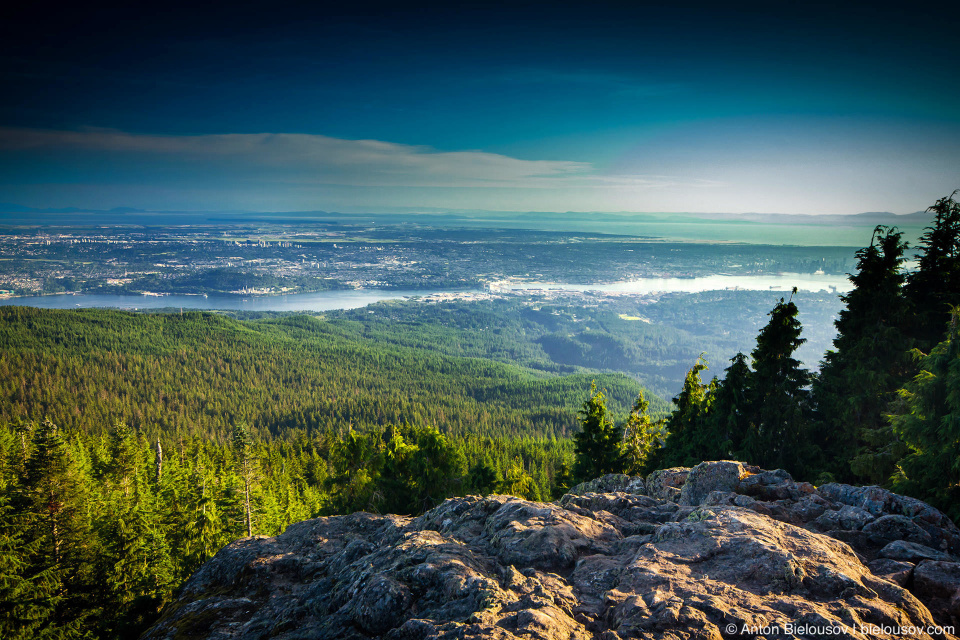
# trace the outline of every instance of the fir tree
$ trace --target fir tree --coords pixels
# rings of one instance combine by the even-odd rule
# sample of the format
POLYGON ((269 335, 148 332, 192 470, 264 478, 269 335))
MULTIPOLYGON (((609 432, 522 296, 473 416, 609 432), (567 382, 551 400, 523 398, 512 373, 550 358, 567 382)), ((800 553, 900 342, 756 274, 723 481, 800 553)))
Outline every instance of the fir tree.
POLYGON ((887 406, 895 397, 895 392, 908 378, 913 366, 907 356, 908 340, 904 330, 909 320, 908 304, 902 289, 906 277, 902 269, 906 244, 901 241, 902 234, 893 228, 878 226, 874 231, 870 245, 857 252, 857 274, 849 276, 854 288, 840 298, 846 304, 835 323, 838 333, 834 343, 835 349, 826 354, 812 388, 817 410, 816 440, 826 457, 826 470, 842 481, 884 482, 893 472, 895 462, 903 452, 885 417, 887 406))
POLYGON ((945 340, 932 349, 927 356, 916 350, 912 353, 919 359, 920 372, 899 391, 900 400, 890 417, 894 430, 908 447, 909 453, 900 461, 893 483, 894 489, 929 502, 944 511, 955 520, 960 518, 960 319, 955 309, 945 340))
POLYGON ((495 491, 496 488, 502 479, 498 477, 497 470, 487 456, 469 468, 467 482, 471 491, 483 495, 487 495, 495 491))
POLYGON ((815 453, 810 440, 808 390, 810 375, 792 355, 806 341, 800 336, 802 328, 797 318, 798 308, 792 300, 785 302, 782 298, 770 313, 770 320, 758 335, 756 348, 752 352, 753 370, 747 392, 749 430, 744 439, 744 453, 749 462, 767 468, 782 468, 799 477, 808 471, 815 453))
POLYGON ((0 637, 12 640, 32 640, 36 638, 68 637, 74 634, 63 634, 63 629, 56 618, 56 608, 61 600, 60 585, 55 567, 37 571, 32 569, 29 559, 38 556, 43 539, 39 537, 32 538, 12 512, 9 496, 6 492, 0 492, 0 637))
POLYGON ((940 199, 927 210, 935 214, 933 226, 927 228, 920 239, 919 268, 909 276, 905 292, 912 303, 916 314, 912 324, 916 347, 925 352, 944 339, 944 328, 948 322, 950 305, 960 304, 960 203, 954 200, 957 190, 952 195, 940 199))
POLYGON ((708 449, 704 432, 715 382, 706 385, 702 383, 700 373, 708 368, 702 354, 687 374, 683 387, 679 395, 673 399, 675 409, 666 421, 667 438, 663 453, 662 465, 667 467, 678 466, 692 466, 704 460, 708 449))
POLYGON ((624 472, 628 474, 641 474, 646 472, 656 453, 666 440, 667 434, 664 419, 653 423, 648 414, 649 404, 640 391, 624 426, 623 444, 624 472))
POLYGON ((623 472, 624 465, 621 450, 621 437, 620 430, 615 428, 606 407, 604 394, 591 385, 590 398, 583 403, 583 407, 578 414, 580 418, 582 430, 574 435, 576 460, 574 468, 574 479, 578 482, 590 480, 606 474, 623 472))
POLYGON ((111 479, 117 486, 122 487, 125 492, 129 492, 131 479, 136 469, 136 442, 133 430, 122 422, 118 422, 111 433, 110 440, 110 460, 108 472, 111 479))
POLYGON ((498 492, 502 494, 518 496, 529 500, 539 501, 541 498, 538 486, 531 476, 526 471, 520 458, 516 456, 504 473, 503 478, 498 487, 498 492))
POLYGON ((239 475, 243 486, 243 499, 244 519, 247 537, 251 537, 253 533, 253 521, 251 503, 251 485, 256 479, 256 462, 252 453, 252 441, 246 423, 240 422, 234 426, 232 434, 232 442, 235 459, 236 471, 239 475))
POLYGON ((18 516, 15 525, 27 532, 23 544, 32 551, 27 558, 26 575, 31 579, 48 585, 50 598, 40 606, 51 607, 50 615, 43 616, 51 626, 39 630, 38 635, 70 634, 81 627, 84 620, 96 614, 98 610, 89 597, 93 554, 91 528, 87 506, 88 492, 75 460, 58 427, 47 419, 33 430, 30 455, 26 463, 24 474, 15 490, 14 509, 18 516))
POLYGON ((747 392, 752 373, 747 362, 747 357, 742 353, 737 353, 731 360, 731 364, 725 371, 725 377, 715 384, 709 412, 706 419, 706 428, 704 440, 707 447, 706 459, 728 459, 741 457, 744 440, 750 428, 749 423, 750 409, 747 392))

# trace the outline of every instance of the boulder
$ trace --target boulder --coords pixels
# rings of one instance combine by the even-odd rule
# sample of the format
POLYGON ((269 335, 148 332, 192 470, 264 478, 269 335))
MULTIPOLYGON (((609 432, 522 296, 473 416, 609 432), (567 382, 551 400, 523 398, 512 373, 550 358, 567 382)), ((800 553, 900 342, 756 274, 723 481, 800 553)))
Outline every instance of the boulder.
POLYGON ((884 558, 880 558, 869 563, 868 567, 873 574, 891 581, 902 587, 906 585, 912 575, 915 565, 911 563, 884 558))
POLYGON ((939 560, 948 561, 952 560, 950 555, 923 545, 906 541, 898 540, 888 543, 879 553, 880 557, 917 563, 923 560, 939 560))
POLYGON ((836 530, 857 531, 863 528, 869 522, 874 520, 874 516, 862 509, 854 506, 844 505, 838 510, 826 511, 815 520, 815 524, 822 530, 836 530))
POLYGON ((926 561, 919 564, 913 573, 913 592, 924 601, 940 623, 952 625, 956 628, 960 628, 960 562, 926 561))
POLYGON ((739 486, 741 478, 746 477, 746 471, 741 463, 734 461, 717 461, 715 462, 704 462, 692 468, 687 475, 681 490, 678 502, 682 505, 700 505, 712 491, 734 492, 739 486))
POLYGON ((574 495, 583 495, 589 493, 625 493, 642 495, 646 494, 644 478, 622 474, 609 474, 599 478, 578 484, 566 493, 574 495))
POLYGON ((648 475, 646 479, 646 484, 647 494, 656 499, 676 501, 679 496, 682 487, 686 480, 690 469, 685 467, 674 467, 655 471, 648 475))
POLYGON ((911 519, 903 515, 884 515, 863 526, 863 531, 871 542, 878 544, 885 544, 897 540, 903 540, 929 546, 933 539, 931 535, 911 519))
MULTIPOLYGON (((194 574, 144 639, 188 638, 251 640, 271 638, 502 639, 711 639, 779 636, 768 629, 789 624, 824 627, 956 625, 960 566, 948 551, 957 527, 931 507, 880 489, 829 485, 820 493, 781 470, 767 471, 729 461, 653 472, 644 483, 627 476, 607 476, 577 487, 555 503, 538 503, 507 496, 453 498, 416 518, 362 513, 310 520, 292 525, 280 536, 248 538, 228 545, 194 574)), ((828 630, 815 637, 838 635, 828 630)))

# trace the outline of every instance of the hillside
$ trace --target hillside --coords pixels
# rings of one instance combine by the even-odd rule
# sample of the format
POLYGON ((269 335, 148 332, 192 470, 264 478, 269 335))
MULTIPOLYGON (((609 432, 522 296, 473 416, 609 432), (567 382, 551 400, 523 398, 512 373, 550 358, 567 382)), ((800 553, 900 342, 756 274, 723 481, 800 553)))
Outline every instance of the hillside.
MULTIPOLYGON (((359 429, 405 422, 434 425, 447 434, 495 437, 566 438, 576 427, 576 411, 586 397, 592 380, 607 391, 613 413, 626 414, 641 386, 624 374, 549 375, 483 359, 447 356, 424 349, 380 342, 377 336, 346 335, 342 329, 310 316, 295 316, 256 321, 240 321, 210 313, 140 314, 98 310, 61 311, 11 307, 0 309, 0 389, 5 400, 0 406, 0 422, 50 419, 64 429, 100 433, 121 420, 150 437, 178 432, 221 438, 235 422, 244 421, 259 435, 287 435, 296 430, 359 429)), ((652 410, 665 413, 667 403, 651 395, 652 410)))

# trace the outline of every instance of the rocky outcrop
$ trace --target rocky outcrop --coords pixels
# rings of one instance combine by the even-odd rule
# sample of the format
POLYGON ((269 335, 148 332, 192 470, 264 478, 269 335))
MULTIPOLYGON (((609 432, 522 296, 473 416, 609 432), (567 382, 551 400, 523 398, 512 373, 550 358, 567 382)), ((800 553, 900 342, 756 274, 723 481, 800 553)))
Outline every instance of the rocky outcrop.
POLYGON ((934 625, 957 625, 960 611, 960 532, 943 514, 924 503, 879 489, 830 484, 817 489, 780 471, 765 471, 730 460, 656 472, 646 479, 610 475, 576 487, 556 503, 535 503, 507 496, 453 498, 418 518, 356 514, 300 522, 275 538, 255 537, 230 544, 196 573, 145 638, 371 638, 412 639, 495 638, 576 639, 661 638, 820 638, 846 634, 855 638, 906 638, 906 626, 922 630, 911 637, 955 637, 934 625))

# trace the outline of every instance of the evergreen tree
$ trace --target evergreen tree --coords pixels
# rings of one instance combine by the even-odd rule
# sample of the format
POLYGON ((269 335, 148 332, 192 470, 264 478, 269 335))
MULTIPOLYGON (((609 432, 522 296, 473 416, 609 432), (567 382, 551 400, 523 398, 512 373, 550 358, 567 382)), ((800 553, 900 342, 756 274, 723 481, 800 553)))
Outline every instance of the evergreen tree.
POLYGON ((241 421, 233 426, 232 437, 233 452, 235 457, 236 472, 240 477, 243 487, 243 507, 246 536, 250 538, 253 534, 253 523, 251 503, 251 485, 256 479, 256 462, 252 452, 252 440, 247 425, 241 421))
POLYGON ((709 367, 701 354, 694 366, 688 372, 682 389, 679 395, 673 399, 675 409, 666 421, 667 438, 663 453, 662 463, 664 467, 681 466, 692 466, 704 460, 710 448, 705 437, 706 418, 709 412, 715 381, 707 385, 702 383, 700 373, 709 367))
POLYGON ((68 637, 80 634, 77 624, 70 634, 66 632, 56 619, 56 608, 61 599, 59 585, 55 568, 38 571, 32 570, 29 559, 38 555, 43 540, 39 537, 32 538, 13 514, 9 496, 6 492, 0 492, 0 637, 11 640, 32 640, 36 638, 68 637))
POLYGON ((133 430, 122 422, 118 422, 111 433, 110 440, 110 458, 108 474, 115 486, 121 487, 125 493, 129 493, 131 479, 136 469, 136 442, 133 430))
POLYGON ((335 439, 330 449, 330 456, 333 473, 328 479, 328 486, 331 494, 331 505, 335 513, 348 513, 364 510, 374 510, 383 497, 377 492, 376 480, 380 472, 379 465, 383 458, 378 453, 383 444, 378 434, 359 434, 350 427, 343 436, 335 439))
POLYGON ((920 239, 919 268, 909 276, 906 289, 907 295, 913 305, 916 314, 912 324, 916 347, 925 352, 944 339, 944 328, 948 322, 950 305, 960 304, 960 203, 954 200, 957 190, 952 195, 940 199, 927 210, 935 214, 933 226, 927 228, 920 239))
POLYGON ((815 426, 817 443, 826 457, 826 470, 842 481, 864 481, 878 484, 889 478, 902 450, 885 417, 887 406, 895 397, 895 392, 908 378, 912 365, 907 356, 909 345, 904 330, 909 321, 908 304, 902 289, 906 277, 902 269, 906 244, 901 241, 902 234, 893 228, 876 226, 869 246, 858 251, 857 274, 849 276, 854 288, 840 298, 846 304, 835 323, 838 333, 834 343, 835 349, 827 353, 821 365, 820 375, 814 380, 812 390, 817 412, 815 426))
POLYGON ((753 370, 747 392, 750 428, 744 440, 744 451, 747 461, 765 468, 782 468, 797 476, 802 476, 810 469, 815 452, 810 439, 808 389, 810 375, 792 355, 806 341, 800 336, 802 328, 797 318, 798 308, 792 300, 785 302, 782 298, 770 313, 770 320, 758 335, 756 348, 752 352, 753 370))
POLYGON ((641 391, 624 426, 623 447, 623 452, 625 468, 624 472, 632 475, 645 473, 648 469, 649 463, 653 461, 656 453, 666 440, 667 433, 664 421, 660 420, 654 423, 648 415, 649 405, 641 391))
POLYGON ((715 385, 709 412, 706 419, 707 426, 704 440, 708 448, 706 459, 728 459, 741 457, 745 437, 750 429, 749 421, 750 409, 748 398, 748 388, 751 382, 752 373, 747 362, 747 357, 742 353, 737 353, 731 360, 731 364, 725 371, 725 377, 715 385))
POLYGON ((498 477, 497 470, 492 463, 489 457, 485 457, 471 467, 468 473, 467 481, 470 491, 478 493, 481 495, 487 495, 495 491, 502 479, 498 477))
POLYGON ((563 495, 567 493, 570 488, 575 485, 572 475, 571 466, 567 459, 562 459, 557 465, 554 471, 553 489, 551 493, 551 497, 556 500, 560 499, 563 495))
POLYGON ((445 499, 455 494, 459 481, 465 470, 466 461, 456 447, 434 426, 406 425, 404 430, 415 443, 415 449, 409 461, 408 476, 413 479, 413 494, 408 513, 419 513, 436 506, 445 499))
POLYGON ((621 451, 621 437, 620 430, 615 428, 606 407, 604 394, 596 389, 595 383, 591 388, 589 399, 583 403, 583 407, 578 414, 580 418, 582 430, 574 435, 576 459, 574 469, 574 478, 578 483, 596 478, 606 474, 623 472, 624 464, 621 451))
POLYGON ((894 430, 907 445, 909 453, 900 461, 893 483, 894 489, 929 502, 942 510, 955 520, 960 518, 960 320, 955 309, 945 340, 925 355, 918 351, 913 352, 919 361, 920 372, 899 391, 900 400, 890 417, 894 430))
POLYGON ((98 536, 104 542, 98 558, 98 583, 104 587, 101 597, 105 600, 112 614, 101 620, 102 635, 109 637, 130 637, 138 635, 158 614, 163 603, 171 597, 174 584, 174 569, 165 538, 150 507, 138 495, 128 496, 117 490, 115 497, 98 518, 98 536))
POLYGON ((25 531, 24 548, 32 550, 26 560, 26 574, 28 578, 47 585, 50 596, 41 606, 51 608, 48 614, 41 614, 47 625, 38 631, 38 635, 70 637, 81 628, 83 621, 97 613, 97 608, 90 597, 91 571, 93 555, 91 525, 87 508, 87 488, 78 470, 76 462, 58 427, 47 419, 33 430, 30 454, 22 477, 15 490, 13 506, 17 515, 16 526, 25 531))
POLYGON ((516 457, 505 471, 503 479, 498 488, 498 492, 502 494, 518 496, 529 500, 539 501, 541 498, 538 486, 531 476, 526 471, 520 458, 516 457))

